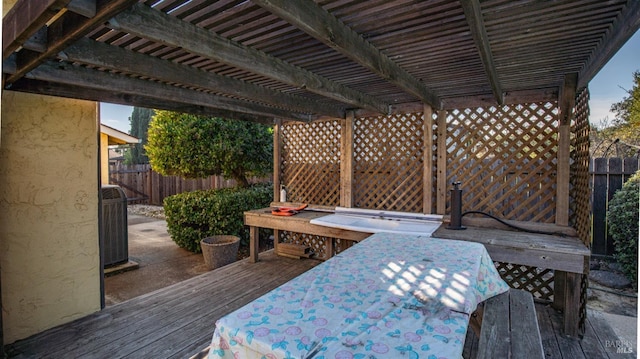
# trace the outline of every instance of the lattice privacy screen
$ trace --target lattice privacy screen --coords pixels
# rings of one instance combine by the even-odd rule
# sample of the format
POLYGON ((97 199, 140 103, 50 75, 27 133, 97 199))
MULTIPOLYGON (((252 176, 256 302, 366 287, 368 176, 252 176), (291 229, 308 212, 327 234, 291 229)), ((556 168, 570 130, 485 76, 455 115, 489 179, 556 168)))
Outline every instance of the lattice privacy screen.
POLYGON ((334 239, 327 237, 287 231, 280 231, 280 242, 285 243, 302 244, 310 247, 314 254, 314 258, 324 260, 328 259, 334 254, 329 252, 331 247, 328 243, 334 239))
MULTIPOLYGON (((556 101, 496 107, 460 109, 447 111, 445 140, 437 139, 438 129, 433 117, 424 125, 422 113, 360 118, 354 119, 353 138, 352 188, 353 206, 359 208, 394 210, 419 213, 446 204, 446 213, 450 213, 449 194, 445 195, 435 179, 438 173, 445 173, 447 186, 456 181, 463 181, 463 211, 474 210, 487 212, 505 219, 549 223, 556 222, 556 203, 558 139, 558 106, 556 101), (430 179, 431 186, 425 194, 425 185, 430 179), (434 135, 425 139, 424 131, 434 135), (446 163, 446 168, 438 168, 438 164, 446 163), (431 197, 434 203, 422 203, 431 197), (430 169, 424 167, 428 162, 433 164, 430 169), (425 152, 425 146, 433 147, 425 152)), ((342 120, 330 120, 305 124, 287 123, 282 126, 281 179, 288 189, 288 201, 334 206, 340 205, 342 120)), ((588 90, 578 94, 571 122, 570 219, 580 238, 588 244, 590 239, 589 154, 588 90)), ((552 270, 505 263, 496 263, 499 272, 511 286, 529 291, 538 299, 553 300, 555 275, 552 270)), ((281 241, 312 246, 318 258, 326 259, 352 245, 349 241, 281 231, 281 241)), ((581 318, 583 327, 586 314, 587 276, 583 276, 581 318)))
MULTIPOLYGON (((574 109, 574 117, 571 123, 571 150, 570 154, 572 162, 570 169, 570 216, 571 224, 576 230, 580 239, 589 247, 591 239, 591 206, 589 182, 589 164, 590 160, 589 149, 590 144, 589 139, 589 92, 586 87, 577 97, 574 109)), ((582 277, 581 287, 580 326, 580 332, 584 334, 585 330, 587 311, 587 303, 588 273, 582 277)))
POLYGON ((338 206, 340 202, 340 158, 341 126, 339 120, 326 120, 306 124, 290 122, 282 125, 282 152, 280 164, 281 168, 281 182, 286 185, 288 201, 331 206, 338 206))
MULTIPOLYGON (((556 103, 547 102, 522 105, 511 105, 500 107, 478 108, 450 111, 447 120, 447 182, 461 181, 463 190, 463 210, 483 211, 505 219, 551 223, 555 221, 555 202, 557 142, 558 114, 556 103)), ((447 214, 451 204, 447 203, 447 214)))
POLYGON ((423 162, 423 127, 422 112, 412 114, 361 118, 355 120, 353 146, 354 157, 353 166, 354 171, 353 178, 354 207, 370 209, 380 209, 409 212, 423 212, 423 188, 422 184, 424 167, 423 162))
POLYGON ((494 262, 495 265, 502 278, 513 288, 525 290, 531 293, 537 299, 548 301, 553 301, 553 292, 554 274, 553 270, 508 263, 494 262))
POLYGON ((590 145, 589 138, 590 127, 589 122, 589 91, 585 88, 577 97, 574 112, 574 117, 571 123, 571 149, 570 156, 572 161, 570 169, 570 223, 577 231, 579 238, 588 246, 590 246, 591 230, 590 216, 591 212, 591 207, 589 181, 589 163, 590 159, 589 148, 590 145))

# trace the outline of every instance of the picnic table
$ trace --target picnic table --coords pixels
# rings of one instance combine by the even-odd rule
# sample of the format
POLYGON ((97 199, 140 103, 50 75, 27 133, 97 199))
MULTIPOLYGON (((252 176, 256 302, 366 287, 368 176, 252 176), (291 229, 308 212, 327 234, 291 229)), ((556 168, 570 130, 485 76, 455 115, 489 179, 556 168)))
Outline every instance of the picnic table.
POLYGON ((218 320, 213 336, 209 358, 368 358, 428 357, 432 354, 439 358, 461 358, 471 314, 480 302, 508 290, 507 284, 500 278, 487 251, 482 244, 412 235, 385 233, 377 233, 285 284, 218 320))

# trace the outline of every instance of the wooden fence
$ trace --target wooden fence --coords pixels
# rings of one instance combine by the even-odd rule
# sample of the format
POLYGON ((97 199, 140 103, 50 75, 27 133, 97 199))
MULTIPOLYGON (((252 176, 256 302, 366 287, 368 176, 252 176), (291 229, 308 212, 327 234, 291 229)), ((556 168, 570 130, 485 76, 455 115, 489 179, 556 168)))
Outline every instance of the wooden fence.
MULTIPOLYGON (((132 165, 117 164, 110 164, 109 171, 109 180, 110 184, 118 185, 123 189, 127 197, 129 203, 142 203, 154 205, 162 205, 164 198, 179 193, 191 191, 234 187, 237 181, 224 179, 222 176, 213 176, 202 179, 186 179, 175 176, 163 176, 152 170, 150 164, 132 165)), ((270 178, 253 178, 249 182, 256 183, 254 182, 270 181, 270 178)))
POLYGON ((592 212, 593 216, 592 227, 592 254, 598 256, 613 256, 614 252, 614 247, 612 238, 607 234, 607 214, 608 204, 617 190, 621 188, 625 181, 640 168, 639 164, 640 160, 637 156, 629 158, 598 158, 592 159, 590 167, 590 173, 592 180, 592 212))

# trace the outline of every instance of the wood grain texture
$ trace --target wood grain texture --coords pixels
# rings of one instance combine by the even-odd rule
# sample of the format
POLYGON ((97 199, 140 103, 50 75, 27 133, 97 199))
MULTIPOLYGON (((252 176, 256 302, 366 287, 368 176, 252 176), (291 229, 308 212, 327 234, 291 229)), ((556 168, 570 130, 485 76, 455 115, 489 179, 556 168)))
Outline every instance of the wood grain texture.
POLYGON ((481 331, 478 346, 478 358, 512 358, 516 359, 545 358, 543 347, 534 304, 531 294, 520 290, 511 289, 506 292, 485 301, 481 331))
POLYGON ((142 4, 138 3, 128 10, 117 15, 109 21, 111 27, 170 45, 178 46, 191 52, 283 82, 296 87, 302 87, 308 90, 336 100, 362 108, 367 108, 375 110, 381 113, 387 113, 389 109, 384 103, 364 93, 352 89, 311 72, 307 71, 261 51, 243 45, 222 37, 217 34, 194 25, 187 23, 142 4))
MULTIPOLYGON (((441 100, 422 82, 411 75, 365 39, 336 18, 313 1, 307 0, 290 1, 286 0, 256 0, 254 2, 304 31, 325 44, 367 68, 374 73, 433 107, 437 109, 441 109, 441 100)), ((388 114, 389 111, 383 113, 388 114)))
POLYGON ((509 292, 507 292, 489 299, 485 303, 480 336, 478 347, 478 359, 506 358, 509 357, 511 342, 511 334, 509 314, 509 292))
MULTIPOLYGON (((255 263, 243 260, 146 295, 109 307, 96 313, 9 345, 5 348, 11 357, 22 358, 97 357, 140 358, 144 357, 183 358, 207 354, 217 319, 244 305, 320 263, 312 259, 297 260, 278 257, 271 251, 261 253, 261 262, 255 263)), ((636 354, 619 354, 605 344, 607 340, 616 340, 617 336, 598 312, 589 312, 587 323, 588 327, 584 340, 568 338, 561 333, 562 316, 548 305, 535 304, 546 359, 579 358, 634 358, 636 354)), ((464 345, 464 353, 477 353, 478 339, 469 329, 464 345)))

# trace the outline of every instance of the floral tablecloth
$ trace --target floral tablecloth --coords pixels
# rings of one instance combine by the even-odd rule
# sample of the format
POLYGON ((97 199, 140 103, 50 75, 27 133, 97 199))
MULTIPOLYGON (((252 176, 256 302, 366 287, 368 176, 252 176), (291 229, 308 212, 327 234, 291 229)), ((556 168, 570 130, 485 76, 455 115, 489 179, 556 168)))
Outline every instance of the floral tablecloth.
POLYGON ((486 250, 481 244, 411 235, 378 233, 217 321, 208 358, 385 358, 461 358, 470 315, 481 301, 506 291, 509 287, 499 276, 486 250))

